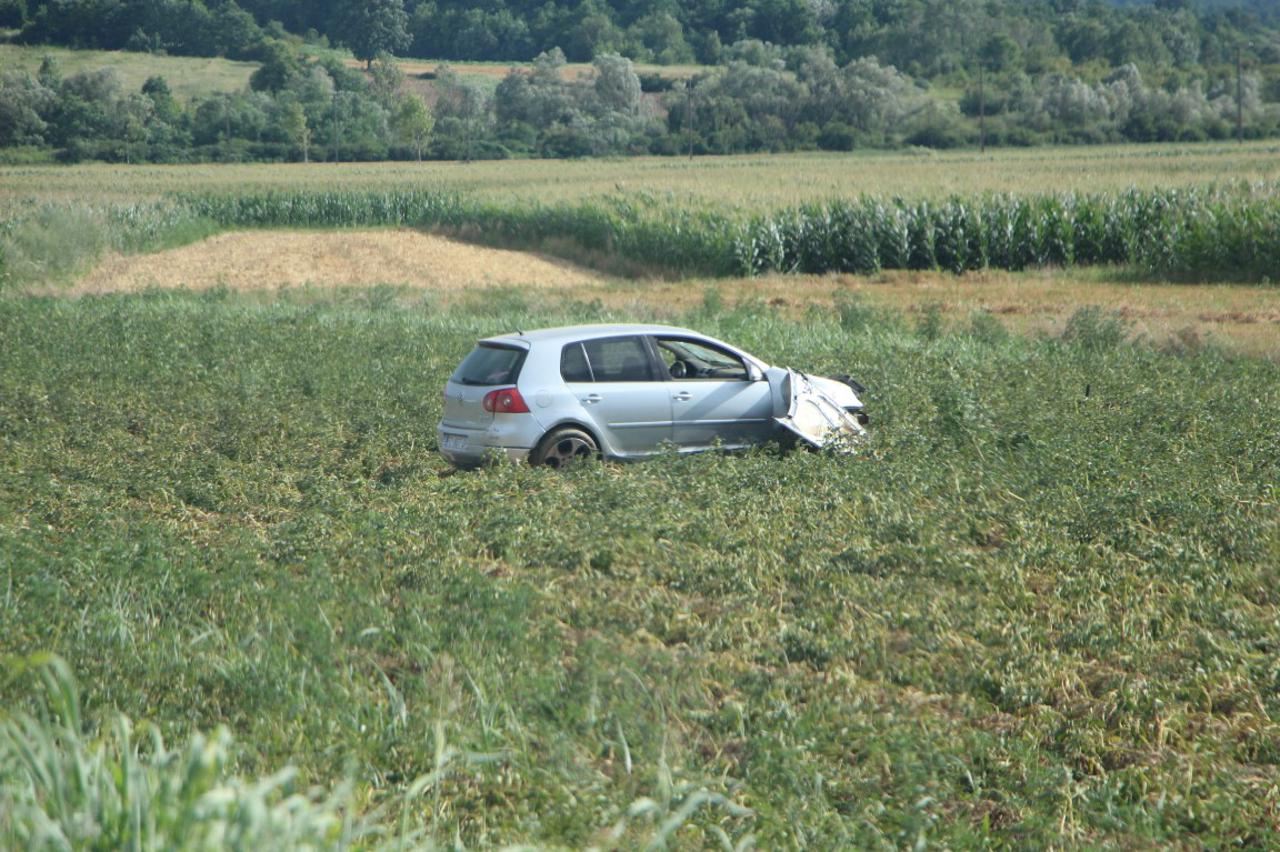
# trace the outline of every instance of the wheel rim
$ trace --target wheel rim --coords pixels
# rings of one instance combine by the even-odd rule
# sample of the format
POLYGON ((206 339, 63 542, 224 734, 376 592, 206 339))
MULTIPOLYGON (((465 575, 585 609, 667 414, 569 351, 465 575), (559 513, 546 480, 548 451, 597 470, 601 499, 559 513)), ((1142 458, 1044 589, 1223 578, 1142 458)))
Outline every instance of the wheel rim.
POLYGON ((595 453, 595 448, 590 442, 579 436, 567 436, 558 440, 548 448, 544 463, 553 468, 558 468, 576 460, 584 460, 589 458, 595 453))

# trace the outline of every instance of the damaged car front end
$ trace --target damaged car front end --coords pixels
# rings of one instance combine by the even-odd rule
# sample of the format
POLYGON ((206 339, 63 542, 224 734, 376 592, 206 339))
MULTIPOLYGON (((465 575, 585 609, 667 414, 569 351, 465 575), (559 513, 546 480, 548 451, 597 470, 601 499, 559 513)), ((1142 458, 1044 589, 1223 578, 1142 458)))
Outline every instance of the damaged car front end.
POLYGON ((779 397, 787 405, 785 413, 775 417, 777 424, 800 440, 816 448, 832 448, 852 452, 867 436, 865 425, 869 419, 854 384, 836 379, 814 377, 789 369, 774 372, 784 374, 780 376, 770 376, 770 381, 778 381, 779 397))

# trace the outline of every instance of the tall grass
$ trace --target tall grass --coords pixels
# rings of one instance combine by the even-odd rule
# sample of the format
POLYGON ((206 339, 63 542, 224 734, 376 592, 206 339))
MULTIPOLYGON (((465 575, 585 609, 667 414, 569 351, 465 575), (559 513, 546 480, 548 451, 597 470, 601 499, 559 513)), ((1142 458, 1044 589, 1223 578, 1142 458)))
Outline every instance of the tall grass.
POLYGON ((289 768, 260 779, 244 779, 231 774, 232 739, 224 727, 210 736, 195 733, 183 747, 169 748, 156 725, 136 726, 122 714, 97 732, 86 731, 78 686, 63 660, 45 655, 22 661, 21 667, 35 669, 41 684, 35 713, 0 717, 0 846, 17 849, 342 849, 376 828, 351 817, 350 788, 340 786, 332 795, 298 789, 297 771, 289 768))
POLYGON ((133 253, 161 250, 205 237, 218 229, 212 221, 199 218, 186 206, 168 201, 125 203, 101 203, 12 200, 0 205, 0 284, 61 283, 85 271, 108 250, 133 253))
MULTIPOLYGON (((764 452, 585 467, 562 475, 515 465, 447 475, 434 445, 444 380, 478 337, 519 328, 638 317, 580 303, 531 307, 529 295, 446 310, 413 295, 285 293, 270 300, 216 291, 61 299, 0 298, 0 655, 57 651, 80 673, 86 749, 111 741, 116 710, 152 722, 172 745, 223 725, 235 735, 227 778, 256 779, 296 766, 294 793, 351 782, 354 808, 397 834, 402 820, 438 845, 646 846, 676 817, 668 848, 738 845, 754 834, 760 847, 1277 847, 1280 694, 1276 691, 1280 365, 1201 349, 1170 355, 1131 339, 1119 318, 1086 310, 1056 339, 1009 336, 990 315, 953 330, 929 312, 917 320, 883 314, 851 300, 793 323, 768 306, 710 299, 681 320, 777 363, 825 374, 850 373, 867 385, 874 437, 862 456, 764 452)), ((0 707, 29 708, 26 684, 0 678, 0 707)))

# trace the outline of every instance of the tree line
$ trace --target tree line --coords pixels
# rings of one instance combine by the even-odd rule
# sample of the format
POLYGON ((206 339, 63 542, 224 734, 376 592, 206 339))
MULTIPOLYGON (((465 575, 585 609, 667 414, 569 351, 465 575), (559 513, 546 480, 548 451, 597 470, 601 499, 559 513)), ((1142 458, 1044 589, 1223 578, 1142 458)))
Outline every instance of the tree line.
POLYGON ((309 61, 287 42, 270 39, 260 47, 261 62, 246 91, 211 94, 180 103, 162 77, 152 77, 136 92, 127 92, 111 69, 64 76, 50 57, 34 76, 22 71, 0 72, 0 147, 52 152, 63 161, 94 159, 126 162, 459 159, 657 154, 720 154, 913 145, 942 148, 988 143, 1011 145, 1224 139, 1237 132, 1236 118, 1252 137, 1280 133, 1280 106, 1267 101, 1260 76, 1251 74, 1207 88, 1197 82, 1175 88, 1150 84, 1136 65, 1125 65, 1094 81, 1059 72, 1034 77, 991 63, 983 92, 972 83, 958 100, 940 98, 914 78, 869 56, 840 65, 825 47, 783 49, 755 40, 729 46, 722 64, 681 80, 641 78, 631 60, 616 54, 601 54, 588 75, 567 75, 565 54, 557 48, 536 57, 529 68, 513 68, 493 90, 442 65, 434 75, 432 104, 410 88, 392 58, 383 55, 363 73, 332 57, 309 61))
POLYGON ((22 41, 108 49, 153 49, 181 55, 248 56, 264 34, 279 37, 285 32, 323 38, 371 58, 380 48, 399 55, 438 59, 525 61, 559 46, 570 61, 589 62, 599 55, 613 52, 639 62, 719 64, 727 47, 748 39, 784 46, 825 46, 839 65, 870 55, 917 78, 930 79, 973 70, 987 41, 996 34, 1007 38, 1014 49, 1006 60, 1031 76, 1082 63, 1168 68, 1187 73, 1233 62, 1238 47, 1259 64, 1280 64, 1280 5, 1271 0, 1152 0, 1146 3, 1097 0, 681 0, 319 0, 0 0, 0 27, 19 28, 22 41))
MULTIPOLYGON (((1181 0, 1129 7, 1063 0, 971 6, 922 0, 832 1, 820 18, 831 26, 768 32, 779 41, 745 38, 715 47, 714 62, 682 78, 638 73, 626 52, 668 61, 711 56, 618 37, 592 43, 593 75, 572 80, 563 67, 574 57, 558 45, 536 55, 529 67, 513 69, 494 91, 443 67, 429 84, 409 89, 388 53, 419 43, 412 27, 426 8, 444 33, 451 13, 447 0, 406 9, 402 0, 329 0, 301 5, 225 0, 207 7, 201 0, 60 0, 20 7, 21 38, 94 46, 221 54, 261 62, 247 91, 207 95, 180 104, 158 76, 131 93, 108 70, 63 76, 50 60, 36 73, 0 71, 0 147, 30 149, 30 156, 123 161, 465 159, 516 156, 672 155, 872 147, 1179 141, 1274 135, 1280 132, 1280 46, 1265 7, 1198 12, 1181 0), (342 25, 342 38, 367 65, 365 73, 348 68, 329 50, 309 59, 289 29, 319 22, 321 12, 342 25), (1246 62, 1239 27, 1252 26, 1246 62), (922 55, 910 54, 905 45, 932 44, 922 55), (1038 30, 1027 25, 1054 10, 1038 30)), ((614 3, 573 9, 615 17, 615 35, 652 17, 662 5, 614 3)), ((694 2, 680 7, 671 38, 684 31, 680 20, 702 21, 707 39, 728 25, 694 2)), ((497 2, 469 10, 518 12, 529 21, 546 19, 546 8, 497 2)), ((725 32, 755 32, 766 7, 741 5, 743 26, 725 32)), ((795 12, 787 0, 775 0, 767 15, 795 12)), ((475 58, 491 58, 462 41, 452 47, 475 58)))

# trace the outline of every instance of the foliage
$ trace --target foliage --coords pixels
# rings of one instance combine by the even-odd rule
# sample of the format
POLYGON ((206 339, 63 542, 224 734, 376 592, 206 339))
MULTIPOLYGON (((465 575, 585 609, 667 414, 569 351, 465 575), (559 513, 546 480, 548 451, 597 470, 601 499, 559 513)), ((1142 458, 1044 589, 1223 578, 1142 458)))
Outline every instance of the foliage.
POLYGON ((430 110, 419 96, 410 95, 402 99, 393 120, 396 131, 401 140, 414 148, 417 160, 421 161, 423 152, 430 139, 435 122, 430 110))
POLYGON ((383 53, 397 53, 408 47, 410 40, 408 29, 408 16, 404 8, 403 0, 347 0, 341 5, 340 28, 332 34, 350 47, 355 57, 365 61, 371 67, 373 59, 383 53))
POLYGON ((231 776, 232 738, 224 727, 209 736, 196 733, 183 748, 168 748, 158 727, 147 724, 137 727, 125 716, 119 716, 96 733, 84 731, 79 689, 65 663, 55 657, 34 656, 19 667, 35 669, 41 685, 36 716, 21 713, 0 721, 0 843, 7 847, 215 849, 261 847, 302 850, 347 848, 372 827, 358 824, 343 813, 351 804, 346 786, 327 798, 298 788, 297 771, 290 768, 254 781, 231 776))
MULTIPOLYGON (((1270 279, 1280 261, 1280 195, 1268 184, 1128 192, 958 196, 909 200, 868 195, 783 208, 744 210, 703 202, 660 202, 647 193, 618 193, 579 201, 489 200, 476 194, 434 189, 323 190, 287 189, 166 193, 163 201, 78 204, 33 201, 10 204, 0 219, 0 238, 11 280, 22 282, 64 278, 108 248, 127 251, 144 250, 206 236, 213 228, 410 226, 437 229, 495 245, 539 248, 556 253, 574 245, 599 259, 615 257, 639 267, 677 273, 752 275, 773 272, 873 272, 883 269, 941 269, 957 273, 986 268, 1014 270, 1111 264, 1158 276, 1201 280, 1270 279)), ((308 134, 290 144, 307 143, 308 134)))
POLYGON ((110 50, 139 50, 193 56, 225 56, 235 59, 251 57, 264 34, 252 16, 232 0, 227 0, 208 6, 200 0, 150 0, 129 4, 118 0, 57 0, 29 3, 28 22, 21 32, 21 40, 28 43, 56 44, 110 50))
MULTIPOLYGON (((349 45, 372 73, 376 55, 407 50, 439 58, 532 60, 532 68, 513 69, 497 93, 442 71, 429 86, 445 105, 428 156, 468 160, 527 155, 559 158, 641 153, 662 155, 915 146, 939 149, 991 145, 1084 144, 1274 137, 1280 130, 1280 20, 1265 7, 1224 11, 1175 2, 1139 5, 908 0, 892 3, 749 0, 727 6, 701 1, 668 9, 586 0, 558 6, 530 0, 494 0, 482 5, 440 0, 337 0, 301 5, 291 0, 230 0, 207 6, 200 0, 61 0, 34 3, 22 13, 24 42, 260 59, 253 86, 274 96, 313 85, 312 76, 325 75, 343 94, 326 109, 307 106, 308 126, 328 160, 423 156, 387 119, 398 111, 397 80, 375 73, 372 87, 339 79, 349 73, 327 49, 308 65, 298 55, 304 30, 349 45), (645 97, 629 61, 687 63, 696 58, 706 64, 678 91, 671 77, 645 97), (594 86, 564 72, 568 60, 595 63, 594 86), (462 97, 466 115, 450 113, 462 97)), ((294 158, 301 149, 294 129, 225 120, 221 133, 194 144, 186 133, 197 120, 198 105, 174 122, 119 109, 125 97, 65 104, 65 93, 11 72, 0 83, 0 147, 49 146, 63 159, 269 161, 294 158), (54 118, 63 109, 124 115, 119 123, 84 121, 61 133, 54 118), (143 139, 155 123, 163 139, 143 139)))
MULTIPOLYGON (((850 373, 867 385, 874 439, 861 456, 766 452, 590 466, 564 474, 507 465, 447 476, 434 452, 442 382, 477 337, 518 328, 624 318, 592 305, 539 306, 491 292, 450 311, 412 294, 299 290, 272 297, 154 292, 128 297, 0 300, 0 566, 0 654, 57 651, 82 675, 84 721, 69 733, 53 717, 22 742, 53 740, 43 766, 101 754, 107 766, 177 778, 186 750, 166 766, 120 746, 111 721, 122 711, 180 743, 223 724, 236 735, 221 778, 263 779, 293 765, 296 791, 352 783, 353 816, 375 813, 394 838, 403 819, 437 845, 641 846, 663 835, 672 847, 905 846, 1276 846, 1276 564, 1280 551, 1277 365, 1201 350, 1170 356, 1121 338, 1024 339, 943 329, 927 340, 900 320, 847 307, 791 324, 764 305, 721 303, 684 319, 772 361, 826 374, 850 373)), ((26 679, 2 679, 0 705, 40 717, 26 679)), ((326 812, 323 794, 297 815, 326 812)))

